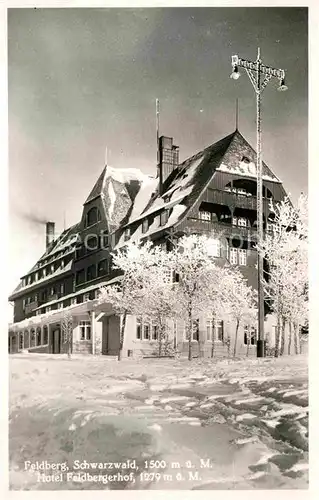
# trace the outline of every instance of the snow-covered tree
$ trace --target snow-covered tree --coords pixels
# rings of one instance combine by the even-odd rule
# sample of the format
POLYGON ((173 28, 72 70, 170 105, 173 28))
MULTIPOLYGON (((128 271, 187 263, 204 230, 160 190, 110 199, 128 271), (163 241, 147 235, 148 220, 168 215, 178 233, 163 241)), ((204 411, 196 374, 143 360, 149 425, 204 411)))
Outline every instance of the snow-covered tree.
POLYGON ((63 343, 65 344, 68 357, 69 359, 71 356, 72 349, 73 335, 73 318, 71 313, 69 310, 65 310, 62 317, 61 323, 61 327, 63 343))
POLYGON ((175 248, 170 254, 170 262, 172 267, 178 276, 178 280, 174 287, 178 298, 177 307, 177 312, 180 317, 186 320, 186 328, 188 343, 188 359, 192 360, 192 335, 195 322, 200 315, 208 311, 212 311, 217 312, 220 305, 220 285, 223 281, 223 268, 214 262, 215 258, 218 254, 218 243, 216 239, 205 236, 192 235, 182 237, 175 248))
POLYGON ((233 349, 233 355, 235 358, 236 355, 238 339, 238 331, 240 326, 246 325, 249 327, 256 325, 257 313, 257 292, 250 287, 238 268, 231 268, 227 274, 227 279, 224 285, 225 295, 224 310, 228 318, 235 322, 235 335, 233 349))
POLYGON ((126 319, 128 314, 136 314, 142 306, 142 291, 145 278, 146 269, 155 262, 154 249, 149 241, 144 246, 136 243, 130 243, 124 248, 112 254, 113 260, 113 268, 121 271, 121 276, 120 283, 114 285, 102 287, 99 294, 99 303, 109 303, 120 316, 120 344, 118 358, 120 361, 124 342, 124 335, 126 324, 126 319))
MULTIPOLYGON (((283 354, 285 346, 285 333, 287 324, 291 333, 294 328, 295 353, 298 349, 296 332, 299 331, 299 327, 304 325, 307 319, 308 297, 308 229, 307 206, 307 196, 301 195, 295 208, 288 198, 277 204, 270 202, 270 206, 272 217, 272 234, 266 234, 259 247, 267 261, 269 265, 268 277, 264 282, 265 296, 270 302, 273 310, 277 316, 277 327, 275 343, 275 356, 283 354)), ((292 332, 289 336, 288 350, 290 351, 292 332)))

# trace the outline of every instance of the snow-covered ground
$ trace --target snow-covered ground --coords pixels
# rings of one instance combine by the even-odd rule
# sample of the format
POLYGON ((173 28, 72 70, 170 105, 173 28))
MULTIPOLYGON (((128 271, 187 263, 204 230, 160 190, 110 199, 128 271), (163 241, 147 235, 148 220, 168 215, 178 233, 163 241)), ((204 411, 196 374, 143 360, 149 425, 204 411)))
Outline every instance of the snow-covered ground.
POLYGON ((307 358, 303 356, 289 356, 276 359, 212 360, 156 359, 119 361, 105 357, 86 358, 75 355, 70 361, 62 356, 34 355, 15 355, 10 358, 11 379, 10 390, 10 480, 12 489, 244 489, 307 488, 308 462, 308 397, 307 358), (139 470, 134 472, 134 482, 123 479, 104 484, 100 482, 38 482, 36 474, 24 471, 24 461, 68 462, 71 469, 74 459, 99 462, 114 462, 136 459, 139 470), (145 461, 160 460, 166 467, 147 470, 145 461), (150 472, 158 474, 149 477, 150 472))

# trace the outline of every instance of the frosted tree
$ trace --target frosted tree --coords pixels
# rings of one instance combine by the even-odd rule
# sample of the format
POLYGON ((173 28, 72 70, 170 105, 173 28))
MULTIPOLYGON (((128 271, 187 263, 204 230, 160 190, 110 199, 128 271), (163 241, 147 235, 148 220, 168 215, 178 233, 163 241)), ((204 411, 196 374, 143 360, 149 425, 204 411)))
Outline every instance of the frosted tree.
MULTIPOLYGON (((224 291, 225 295, 224 310, 227 317, 235 322, 235 335, 233 349, 233 356, 235 357, 237 352, 238 336, 239 327, 246 325, 249 327, 256 325, 257 311, 256 307, 257 305, 257 292, 250 287, 238 268, 232 268, 227 274, 227 278, 224 284, 224 291)), ((247 337, 247 343, 250 341, 247 337)))
POLYGON ((172 274, 167 255, 159 246, 153 246, 150 241, 144 244, 130 243, 123 249, 113 254, 113 265, 123 273, 119 284, 104 287, 100 290, 99 303, 109 303, 120 316, 120 346, 118 359, 120 360, 124 342, 124 336, 127 314, 133 314, 152 319, 157 323, 158 329, 159 355, 162 355, 162 342, 165 336, 166 319, 172 316, 172 309, 174 302, 174 295, 171 280, 167 278, 172 274))
POLYGON ((223 269, 215 264, 214 259, 219 253, 219 242, 215 239, 204 236, 191 235, 181 238, 175 248, 170 254, 170 260, 172 268, 178 274, 178 282, 174 285, 178 299, 176 312, 181 317, 186 320, 186 328, 188 343, 188 359, 192 360, 192 335, 195 322, 202 313, 218 308, 217 291, 222 280, 221 275, 223 269))
POLYGON ((174 273, 171 267, 170 258, 169 254, 160 248, 156 248, 154 251, 157 258, 156 263, 151 263, 144 272, 144 279, 142 293, 142 299, 139 307, 140 315, 153 321, 157 327, 158 355, 167 354, 168 339, 167 324, 167 319, 176 319, 178 308, 178 300, 176 287, 173 281, 174 273))
MULTIPOLYGON (((301 195, 295 208, 288 198, 277 204, 270 202, 270 206, 272 217, 272 234, 266 234, 259 247, 269 264, 268 278, 264 281, 265 297, 269 300, 273 310, 277 316, 277 327, 275 343, 275 356, 282 355, 285 348, 285 335, 286 325, 289 325, 289 332, 294 328, 295 353, 298 349, 296 333, 305 323, 307 319, 308 295, 308 229, 307 206, 307 196, 301 195)), ((289 338, 288 350, 290 351, 292 334, 290 333, 289 338)))
POLYGON ((62 317, 61 324, 61 328, 63 343, 65 344, 68 357, 69 358, 71 358, 72 347, 73 337, 73 318, 71 313, 69 310, 65 310, 65 311, 62 317))

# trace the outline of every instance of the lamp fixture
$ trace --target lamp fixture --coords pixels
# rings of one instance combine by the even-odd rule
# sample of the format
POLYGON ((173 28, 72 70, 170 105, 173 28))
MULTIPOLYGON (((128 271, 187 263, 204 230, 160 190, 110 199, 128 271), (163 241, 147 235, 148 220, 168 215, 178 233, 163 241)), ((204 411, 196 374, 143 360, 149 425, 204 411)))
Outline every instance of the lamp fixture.
POLYGON ((286 85, 285 84, 285 79, 284 77, 280 79, 280 84, 278 88, 277 89, 277 90, 282 92, 288 90, 288 86, 286 85))
POLYGON ((233 66, 233 71, 230 76, 230 78, 235 79, 233 80, 237 80, 241 75, 238 69, 238 66, 236 65, 233 66))

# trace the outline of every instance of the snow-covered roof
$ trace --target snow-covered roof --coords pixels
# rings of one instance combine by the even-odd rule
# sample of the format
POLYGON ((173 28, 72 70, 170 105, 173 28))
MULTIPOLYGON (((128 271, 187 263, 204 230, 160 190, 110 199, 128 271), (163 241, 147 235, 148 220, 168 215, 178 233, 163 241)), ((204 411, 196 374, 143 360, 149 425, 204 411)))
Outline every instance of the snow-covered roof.
POLYGON ((129 217, 133 217, 144 210, 153 192, 155 192, 158 184, 157 180, 145 174, 140 170, 136 168, 116 168, 106 165, 103 170, 95 185, 89 195, 85 203, 86 204, 92 201, 99 196, 101 196, 110 231, 116 230, 121 224, 125 220, 129 217))
MULTIPOLYGON (((156 232, 175 225, 183 219, 210 183, 215 173, 219 171, 252 178, 256 178, 256 154, 254 150, 237 129, 236 131, 187 159, 174 170, 165 182, 163 195, 153 191, 153 185, 149 192, 145 189, 142 204, 134 206, 126 223, 123 228, 128 227, 150 215, 156 216, 146 233, 141 234, 141 229, 135 227, 130 240, 135 240, 141 237, 146 237, 156 232), (165 209, 174 209, 165 226, 160 226, 156 214, 165 209), (142 211, 142 208, 148 195, 148 203, 142 211), (152 191, 153 195, 149 196, 152 191)), ((281 182, 263 161, 263 179, 273 182, 281 183, 281 182)), ((123 234, 118 243, 117 247, 124 245, 123 234)))
MULTIPOLYGON (((254 162, 249 162, 240 161, 236 167, 229 166, 224 163, 221 164, 216 171, 220 171, 232 174, 253 178, 257 178, 256 166, 254 162)), ((268 181, 280 183, 283 182, 277 177, 274 174, 270 175, 263 172, 262 179, 268 181)))

